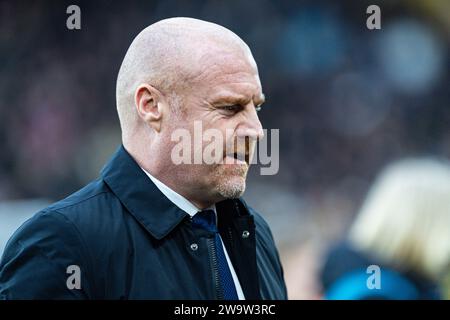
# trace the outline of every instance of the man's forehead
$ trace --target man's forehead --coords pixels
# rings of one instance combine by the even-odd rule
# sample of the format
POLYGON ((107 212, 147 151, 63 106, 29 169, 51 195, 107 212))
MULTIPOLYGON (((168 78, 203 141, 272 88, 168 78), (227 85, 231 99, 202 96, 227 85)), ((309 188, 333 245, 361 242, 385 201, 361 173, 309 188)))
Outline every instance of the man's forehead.
POLYGON ((205 69, 210 70, 211 68, 216 69, 229 70, 232 72, 237 72, 243 70, 250 70, 254 71, 257 70, 256 64, 250 50, 243 42, 229 41, 215 39, 213 40, 206 40, 202 43, 191 43, 190 45, 195 47, 191 49, 196 53, 193 54, 195 67, 199 69, 198 71, 203 72, 205 69))
POLYGON ((191 67, 191 81, 193 90, 200 90, 206 93, 209 99, 222 99, 228 96, 249 100, 254 99, 259 101, 264 99, 262 92, 257 66, 248 48, 241 45, 225 46, 223 43, 214 42, 201 45, 196 49, 202 53, 198 56, 195 62, 191 67))

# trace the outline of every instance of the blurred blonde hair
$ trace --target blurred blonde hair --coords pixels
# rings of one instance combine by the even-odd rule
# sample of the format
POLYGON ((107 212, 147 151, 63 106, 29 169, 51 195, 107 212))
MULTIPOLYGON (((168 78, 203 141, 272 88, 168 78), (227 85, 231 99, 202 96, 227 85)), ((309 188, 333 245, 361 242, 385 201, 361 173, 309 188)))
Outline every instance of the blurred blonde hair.
POLYGON ((394 266, 415 271, 434 279, 438 278, 448 271, 450 259, 450 165, 446 162, 434 159, 427 158, 423 159, 408 159, 397 162, 387 167, 381 174, 371 189, 349 233, 349 238, 352 244, 361 250, 377 257, 394 266))

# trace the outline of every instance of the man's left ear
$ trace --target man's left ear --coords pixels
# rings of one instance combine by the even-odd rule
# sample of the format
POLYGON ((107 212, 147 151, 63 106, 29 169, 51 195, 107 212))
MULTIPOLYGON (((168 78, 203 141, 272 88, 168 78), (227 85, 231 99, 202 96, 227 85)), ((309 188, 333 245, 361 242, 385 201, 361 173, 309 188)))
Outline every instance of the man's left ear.
POLYGON ((148 84, 142 84, 137 87, 135 94, 135 106, 137 110, 138 114, 141 119, 152 127, 156 132, 160 132, 161 128, 162 119, 165 112, 164 105, 165 101, 164 97, 161 92, 152 86, 148 84))

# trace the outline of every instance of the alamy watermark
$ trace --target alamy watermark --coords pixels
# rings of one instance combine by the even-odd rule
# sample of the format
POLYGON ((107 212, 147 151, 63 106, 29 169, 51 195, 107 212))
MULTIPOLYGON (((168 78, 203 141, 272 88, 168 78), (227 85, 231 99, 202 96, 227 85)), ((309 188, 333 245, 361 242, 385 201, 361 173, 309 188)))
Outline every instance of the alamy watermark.
POLYGON ((66 270, 66 273, 69 274, 66 281, 66 285, 69 290, 80 290, 81 288, 81 270, 79 266, 77 265, 69 265, 66 270))
POLYGON ((381 268, 377 265, 371 265, 367 267, 366 272, 366 273, 371 275, 367 278, 366 285, 369 290, 380 289, 381 289, 381 268))
POLYGON ((80 30, 81 28, 81 10, 79 6, 77 5, 71 5, 67 7, 66 12, 67 14, 71 14, 69 15, 66 21, 66 25, 67 29, 72 30, 80 30))
MULTIPOLYGON (((67 29, 72 30, 81 30, 81 8, 77 5, 69 5, 66 10, 66 13, 69 15, 66 21, 66 25, 67 29)), ((370 14, 366 21, 366 25, 369 30, 381 29, 381 8, 377 5, 369 5, 366 10, 366 14, 370 14)))
POLYGON ((189 130, 182 128, 177 129, 172 132, 171 141, 176 143, 171 152, 171 159, 174 165, 187 164, 223 164, 227 165, 236 164, 242 165, 259 164, 267 167, 260 167, 260 175, 274 175, 278 173, 279 167, 279 129, 263 129, 264 137, 258 143, 251 141, 249 136, 242 136, 234 137, 232 129, 226 129, 225 134, 223 131, 213 128, 203 130, 202 121, 194 121, 194 129, 192 135, 189 130), (270 156, 269 153, 269 145, 270 147, 270 156))
POLYGON ((371 15, 366 19, 366 25, 369 30, 380 29, 381 29, 381 10, 379 6, 377 5, 371 5, 367 7, 366 12, 366 13, 371 15))

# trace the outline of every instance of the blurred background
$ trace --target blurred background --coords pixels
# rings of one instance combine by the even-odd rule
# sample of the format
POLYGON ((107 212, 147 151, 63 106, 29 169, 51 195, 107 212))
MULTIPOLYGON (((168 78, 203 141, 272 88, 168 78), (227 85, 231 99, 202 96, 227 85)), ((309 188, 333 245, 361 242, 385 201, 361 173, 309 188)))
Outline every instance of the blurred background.
POLYGON ((120 143, 120 130, 115 107, 115 81, 123 57, 131 41, 143 28, 161 19, 176 16, 189 16, 221 24, 238 34, 250 47, 256 60, 267 101, 260 117, 263 127, 280 129, 280 167, 277 176, 260 176, 258 167, 251 170, 246 195, 247 202, 261 212, 269 222, 280 250, 290 299, 317 299, 323 297, 324 291, 320 278, 320 272, 328 247, 344 239, 373 181, 382 168, 396 160, 416 156, 450 157, 450 62, 449 55, 450 33, 450 2, 445 0, 376 1, 381 9, 381 30, 368 30, 366 9, 373 1, 271 1, 267 0, 229 1, 98 1, 0 1, 0 199, 0 253, 12 232, 27 218, 50 202, 63 198, 96 177, 103 165, 120 143), (66 7, 76 3, 81 9, 81 30, 66 29, 66 7))

